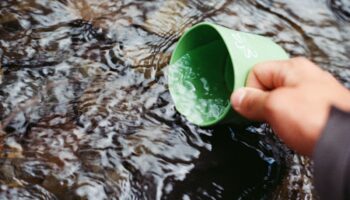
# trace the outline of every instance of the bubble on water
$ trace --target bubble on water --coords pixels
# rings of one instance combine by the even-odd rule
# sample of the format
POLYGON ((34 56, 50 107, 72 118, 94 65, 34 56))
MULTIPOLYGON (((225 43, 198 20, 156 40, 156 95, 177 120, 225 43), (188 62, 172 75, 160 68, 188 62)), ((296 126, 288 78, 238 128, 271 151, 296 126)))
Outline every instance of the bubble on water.
POLYGON ((204 90, 206 93, 207 94, 209 94, 210 90, 209 89, 208 81, 203 77, 201 78, 200 79, 201 83, 202 82, 204 90))

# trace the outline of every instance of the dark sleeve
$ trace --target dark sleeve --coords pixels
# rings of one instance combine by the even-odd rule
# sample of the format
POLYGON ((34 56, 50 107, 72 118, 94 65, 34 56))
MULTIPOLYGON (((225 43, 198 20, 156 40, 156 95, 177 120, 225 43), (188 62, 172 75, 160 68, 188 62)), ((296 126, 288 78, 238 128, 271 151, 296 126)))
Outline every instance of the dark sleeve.
POLYGON ((350 113, 345 112, 333 107, 331 110, 327 124, 317 144, 313 155, 314 161, 315 187, 321 199, 339 200, 350 199, 350 113))

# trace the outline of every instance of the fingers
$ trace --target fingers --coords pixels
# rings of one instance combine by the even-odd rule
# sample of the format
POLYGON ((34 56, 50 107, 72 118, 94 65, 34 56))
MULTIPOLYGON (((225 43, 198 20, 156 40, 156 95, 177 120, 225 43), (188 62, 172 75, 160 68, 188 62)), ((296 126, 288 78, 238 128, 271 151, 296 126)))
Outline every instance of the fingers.
POLYGON ((283 105, 279 102, 269 103, 274 99, 284 98, 288 101, 290 100, 281 94, 282 92, 297 88, 294 86, 309 84, 319 80, 325 74, 321 69, 311 62, 304 58, 294 58, 288 60, 264 62, 256 65, 250 73, 246 84, 247 88, 243 88, 235 91, 231 98, 232 105, 237 112, 252 120, 271 122, 271 117, 265 113, 281 113, 283 110, 283 105))
POLYGON ((242 88, 237 90, 236 90, 231 97, 231 102, 234 109, 245 117, 253 120, 260 121, 265 121, 266 118, 264 110, 265 105, 268 94, 268 92, 263 91, 259 89, 253 88, 242 88))
MULTIPOLYGON (((296 85, 301 74, 298 74, 299 69, 304 66, 309 66, 313 63, 304 58, 294 58, 287 60, 275 61, 271 61, 260 63, 254 66, 252 70, 248 76, 246 86, 260 89, 265 90, 272 90, 279 87, 286 86, 292 86, 296 85)), ((310 70, 303 69, 302 72, 309 72, 310 70)))

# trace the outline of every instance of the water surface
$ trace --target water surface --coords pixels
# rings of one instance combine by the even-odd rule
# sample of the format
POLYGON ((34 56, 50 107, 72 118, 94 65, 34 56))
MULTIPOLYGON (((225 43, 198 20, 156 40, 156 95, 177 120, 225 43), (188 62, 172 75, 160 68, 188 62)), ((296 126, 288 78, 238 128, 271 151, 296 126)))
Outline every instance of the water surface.
POLYGON ((194 0, 156 0, 150 1, 110 0, 1 0, 0 8, 0 199, 200 199, 317 199, 312 182, 312 164, 309 159, 295 154, 276 138, 267 126, 245 127, 223 126, 206 129, 197 128, 176 112, 169 94, 164 73, 175 44, 183 32, 194 24, 203 21, 213 22, 240 31, 246 31, 271 37, 293 56, 304 55, 332 73, 347 86, 350 87, 350 25, 350 9, 346 0, 311 0, 307 1, 283 0, 239 0, 235 1, 215 0, 204 1, 194 0))

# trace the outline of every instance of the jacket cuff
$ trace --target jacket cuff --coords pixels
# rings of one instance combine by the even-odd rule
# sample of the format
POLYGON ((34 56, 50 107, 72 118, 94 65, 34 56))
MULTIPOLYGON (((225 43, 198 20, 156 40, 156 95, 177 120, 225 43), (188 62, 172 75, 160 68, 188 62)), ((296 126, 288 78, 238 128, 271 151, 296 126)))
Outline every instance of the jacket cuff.
POLYGON ((341 200, 346 198, 349 192, 350 188, 347 188, 350 177, 350 138, 350 113, 344 112, 332 106, 327 124, 321 135, 319 140, 315 148, 313 156, 314 160, 315 187, 321 199, 336 199, 341 200))

